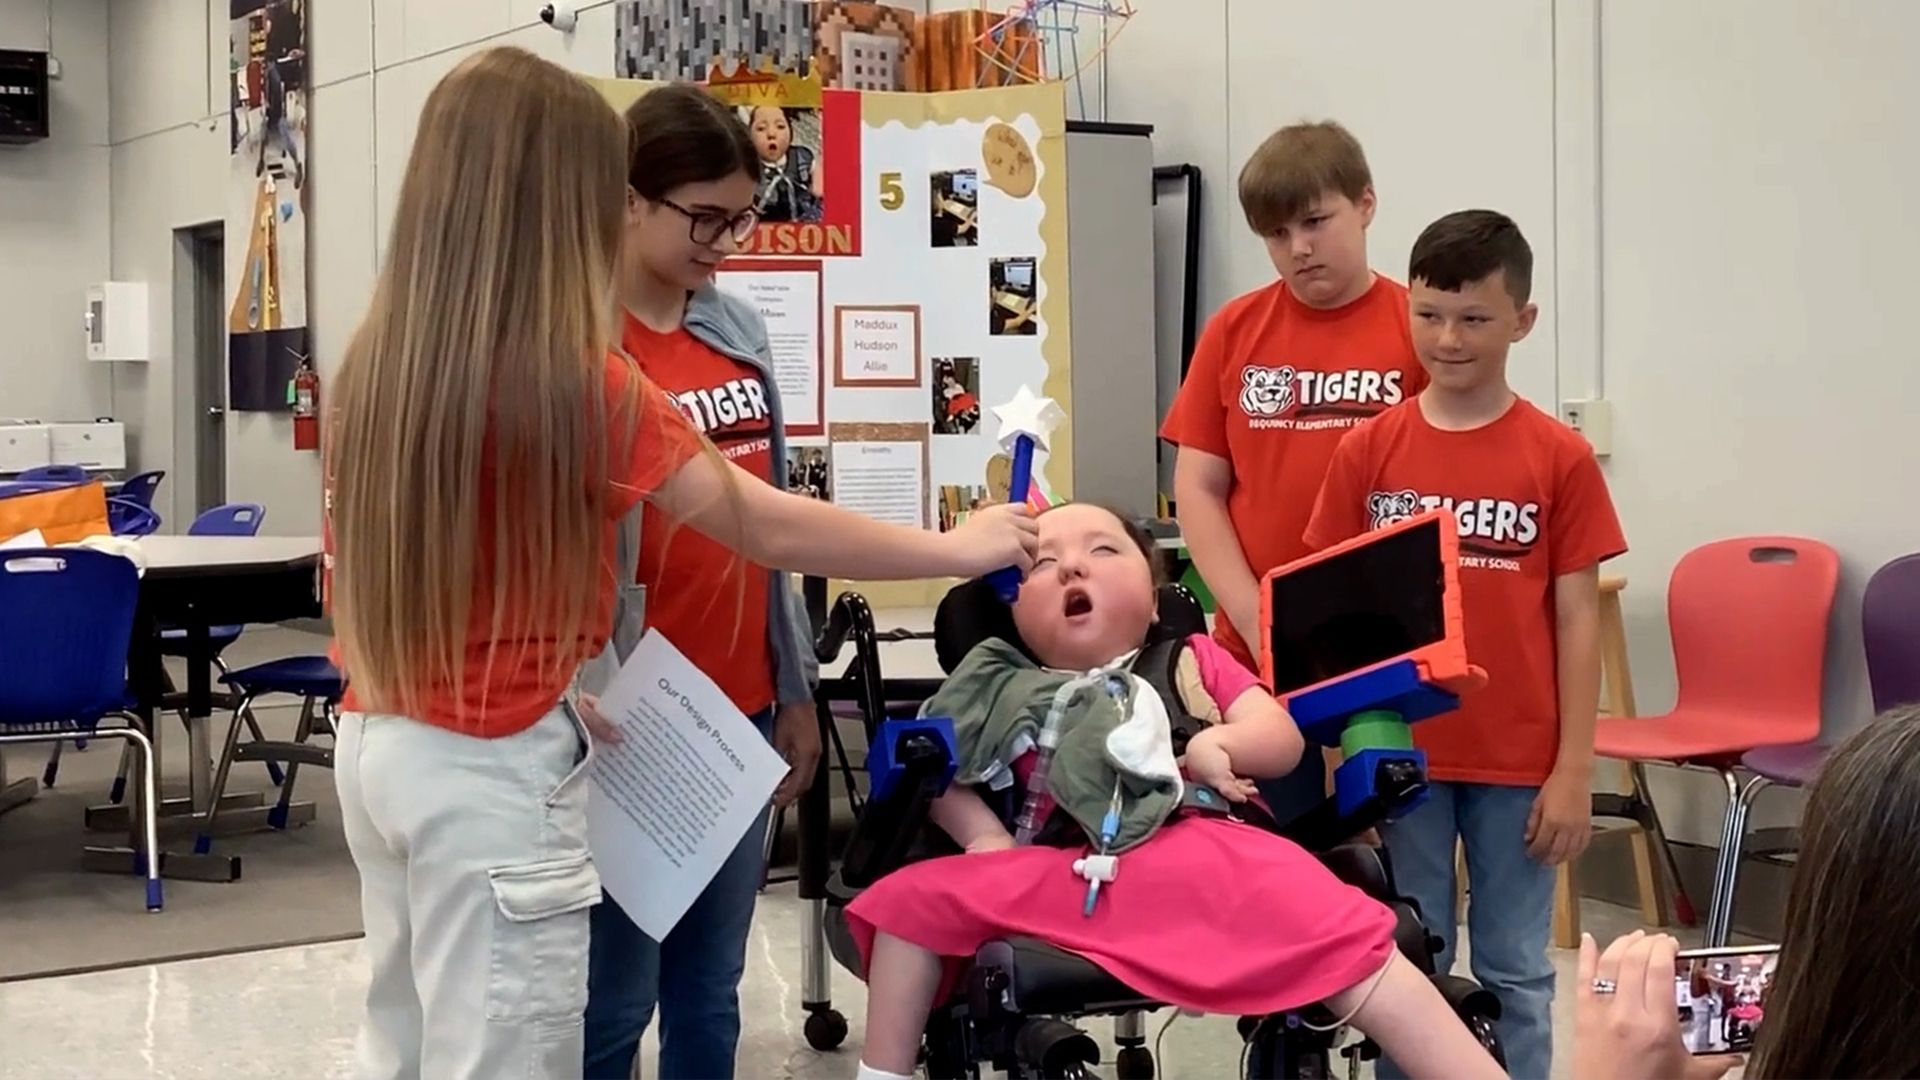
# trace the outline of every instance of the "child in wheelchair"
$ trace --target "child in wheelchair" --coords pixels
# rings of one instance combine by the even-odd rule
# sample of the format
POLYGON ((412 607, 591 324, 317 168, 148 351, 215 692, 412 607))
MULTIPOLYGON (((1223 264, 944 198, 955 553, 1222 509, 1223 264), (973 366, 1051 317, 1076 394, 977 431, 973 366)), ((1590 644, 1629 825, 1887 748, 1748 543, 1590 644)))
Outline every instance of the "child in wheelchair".
POLYGON ((954 719, 959 771, 953 786, 933 803, 932 820, 964 853, 911 863, 870 884, 845 910, 870 990, 861 1080, 911 1076, 931 1009, 953 992, 979 947, 992 940, 1025 936, 1084 957, 1142 995, 1197 1012, 1261 1016, 1320 1003, 1370 1036, 1395 1060, 1448 1080, 1505 1075, 1421 971, 1396 951, 1391 909, 1336 878, 1317 858, 1289 840, 1223 812, 1222 800, 1255 815, 1253 780, 1287 774, 1303 754, 1303 738, 1281 706, 1244 667, 1202 633, 1159 649, 1152 638, 1158 597, 1151 543, 1136 526, 1096 504, 1067 504, 1042 514, 1037 558, 1012 607, 1012 624, 1025 648, 991 637, 969 651, 921 714, 954 719), (1065 684, 1098 668, 1118 671, 1118 678, 1077 694, 1065 684), (1027 788, 1019 818, 987 800, 1027 788), (1093 855, 1118 855, 1110 874, 1093 855))

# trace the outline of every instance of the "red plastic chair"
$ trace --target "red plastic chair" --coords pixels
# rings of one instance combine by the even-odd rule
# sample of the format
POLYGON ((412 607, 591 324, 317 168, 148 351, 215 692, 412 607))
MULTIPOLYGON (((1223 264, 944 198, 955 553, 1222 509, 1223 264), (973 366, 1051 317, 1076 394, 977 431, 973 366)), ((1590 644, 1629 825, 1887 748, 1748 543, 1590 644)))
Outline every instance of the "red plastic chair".
POLYGON ((1706 932, 1708 945, 1724 945, 1728 937, 1726 891, 1737 846, 1727 830, 1734 825, 1742 788, 1735 772, 1742 755, 1759 747, 1815 741, 1821 730, 1824 666, 1829 620, 1838 578, 1838 554, 1825 543, 1800 537, 1767 536, 1727 539, 1706 544, 1686 554, 1675 567, 1669 583, 1668 604, 1678 698, 1668 714, 1641 718, 1600 718, 1596 729, 1595 754, 1640 765, 1649 763, 1713 769, 1727 789, 1720 850, 1706 932))

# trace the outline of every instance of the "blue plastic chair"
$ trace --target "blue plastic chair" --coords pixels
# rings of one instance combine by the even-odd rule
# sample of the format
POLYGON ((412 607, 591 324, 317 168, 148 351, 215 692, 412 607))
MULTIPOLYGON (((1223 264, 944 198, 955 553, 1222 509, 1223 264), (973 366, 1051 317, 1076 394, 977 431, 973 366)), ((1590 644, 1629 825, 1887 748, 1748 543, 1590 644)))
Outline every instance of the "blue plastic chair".
MULTIPOLYGON (((253 536, 258 534, 266 513, 262 505, 249 503, 228 503, 203 511, 188 528, 189 536, 253 536)), ((221 653, 239 639, 244 630, 244 626, 228 624, 209 627, 208 638, 213 662, 225 681, 232 673, 221 653)), ((163 656, 191 659, 186 629, 177 627, 163 627, 159 634, 159 650, 163 656)), ((118 804, 123 798, 131 761, 123 753, 118 772, 110 793, 110 800, 118 804)), ((277 763, 269 760, 266 764, 270 779, 276 786, 283 783, 283 775, 277 763)), ((244 716, 254 739, 264 741, 264 735, 258 726, 257 720, 250 711, 244 716)))
MULTIPOLYGON (((217 536, 240 537, 257 535, 264 521, 265 509, 258 504, 232 503, 214 507, 200 514, 188 528, 188 536, 217 536)), ((214 662, 224 676, 230 674, 221 653, 242 635, 244 627, 240 625, 220 625, 209 628, 208 634, 214 662)), ((187 658, 187 631, 183 628, 166 628, 160 633, 162 655, 187 658)))
POLYGON ((124 557, 85 549, 21 549, 0 554, 0 664, 7 674, 0 678, 0 743, 62 742, 82 737, 122 739, 141 750, 142 816, 146 857, 137 857, 133 869, 147 878, 146 909, 159 912, 163 905, 162 883, 158 875, 157 784, 152 745, 130 712, 134 705, 126 686, 126 666, 140 584, 134 564, 124 557), (100 725, 110 717, 125 726, 108 728, 100 725))
POLYGON ((151 509, 158 488, 166 475, 165 470, 155 470, 137 474, 123 481, 114 497, 126 499, 151 509))
POLYGON ((121 496, 114 496, 107 499, 108 518, 110 531, 116 536, 146 536, 158 531, 161 521, 157 513, 151 507, 121 496))
POLYGON ((229 673, 222 681, 241 695, 227 729, 223 750, 212 783, 211 806, 195 842, 196 854, 209 854, 217 817, 234 760, 260 760, 273 768, 277 761, 287 765, 277 804, 267 814, 267 825, 280 831, 287 828, 295 783, 301 763, 331 768, 334 760, 331 747, 315 746, 308 741, 317 733, 336 734, 337 708, 346 688, 345 678, 325 655, 302 655, 273 660, 229 673), (285 694, 303 697, 302 712, 291 743, 264 740, 252 710, 255 699, 267 694, 285 694), (238 736, 243 722, 253 731, 253 742, 241 744, 238 736))
POLYGON ((48 482, 62 484, 86 482, 89 478, 89 473, 83 467, 71 465, 45 465, 25 470, 18 475, 17 480, 21 482, 48 482))

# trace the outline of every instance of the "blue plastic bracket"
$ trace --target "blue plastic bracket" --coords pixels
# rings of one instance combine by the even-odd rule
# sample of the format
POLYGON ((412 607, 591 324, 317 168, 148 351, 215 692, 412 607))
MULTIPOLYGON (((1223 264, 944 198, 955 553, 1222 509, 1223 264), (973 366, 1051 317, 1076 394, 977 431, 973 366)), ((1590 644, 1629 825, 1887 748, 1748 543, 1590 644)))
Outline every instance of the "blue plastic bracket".
POLYGON ((883 721, 869 750, 866 764, 870 779, 871 799, 884 801, 906 774, 906 763, 899 758, 899 749, 906 740, 917 735, 931 737, 944 751, 945 758, 938 787, 943 792, 957 773, 958 757, 957 742, 952 719, 945 717, 923 717, 908 719, 890 719, 883 721))
POLYGON ((1377 710, 1398 713, 1409 725, 1457 709, 1458 695, 1422 680, 1419 667, 1413 660, 1402 660, 1364 671, 1289 697, 1285 707, 1308 739, 1325 746, 1337 746, 1348 719, 1357 713, 1377 710))
MULTIPOLYGON (((1374 784, 1381 762, 1407 761, 1415 764, 1424 777, 1426 766, 1425 752, 1415 749, 1367 749, 1342 762, 1335 774, 1335 800, 1340 815, 1346 817, 1357 813, 1365 802, 1376 795, 1374 784)), ((1412 798, 1386 808, 1390 817, 1401 817, 1415 809, 1427 799, 1430 789, 1423 785, 1412 798)))

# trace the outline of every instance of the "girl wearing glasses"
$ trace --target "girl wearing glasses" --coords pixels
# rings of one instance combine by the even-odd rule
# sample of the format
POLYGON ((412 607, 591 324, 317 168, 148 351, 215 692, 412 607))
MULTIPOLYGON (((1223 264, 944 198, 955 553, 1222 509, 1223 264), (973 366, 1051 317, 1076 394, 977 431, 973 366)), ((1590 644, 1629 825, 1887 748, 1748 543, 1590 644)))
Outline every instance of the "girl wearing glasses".
MULTIPOLYGON (((755 199, 761 156, 736 113, 699 88, 682 84, 647 92, 626 113, 633 148, 620 284, 623 347, 724 456, 756 478, 783 489, 788 483, 783 416, 763 322, 754 308, 714 287, 714 270, 747 240, 758 221, 755 199)), ((664 943, 651 940, 609 896, 593 911, 585 1077, 629 1078, 643 1033, 657 1008, 661 1016, 659 1080, 717 1080, 732 1076, 740 1025, 737 995, 756 895, 763 875, 764 820, 745 837, 664 943)), ((680 528, 649 506, 642 524, 637 580, 646 590, 646 619, 719 685, 793 766, 773 801, 787 806, 809 785, 820 755, 808 621, 785 574, 747 562, 698 531, 680 528)))

